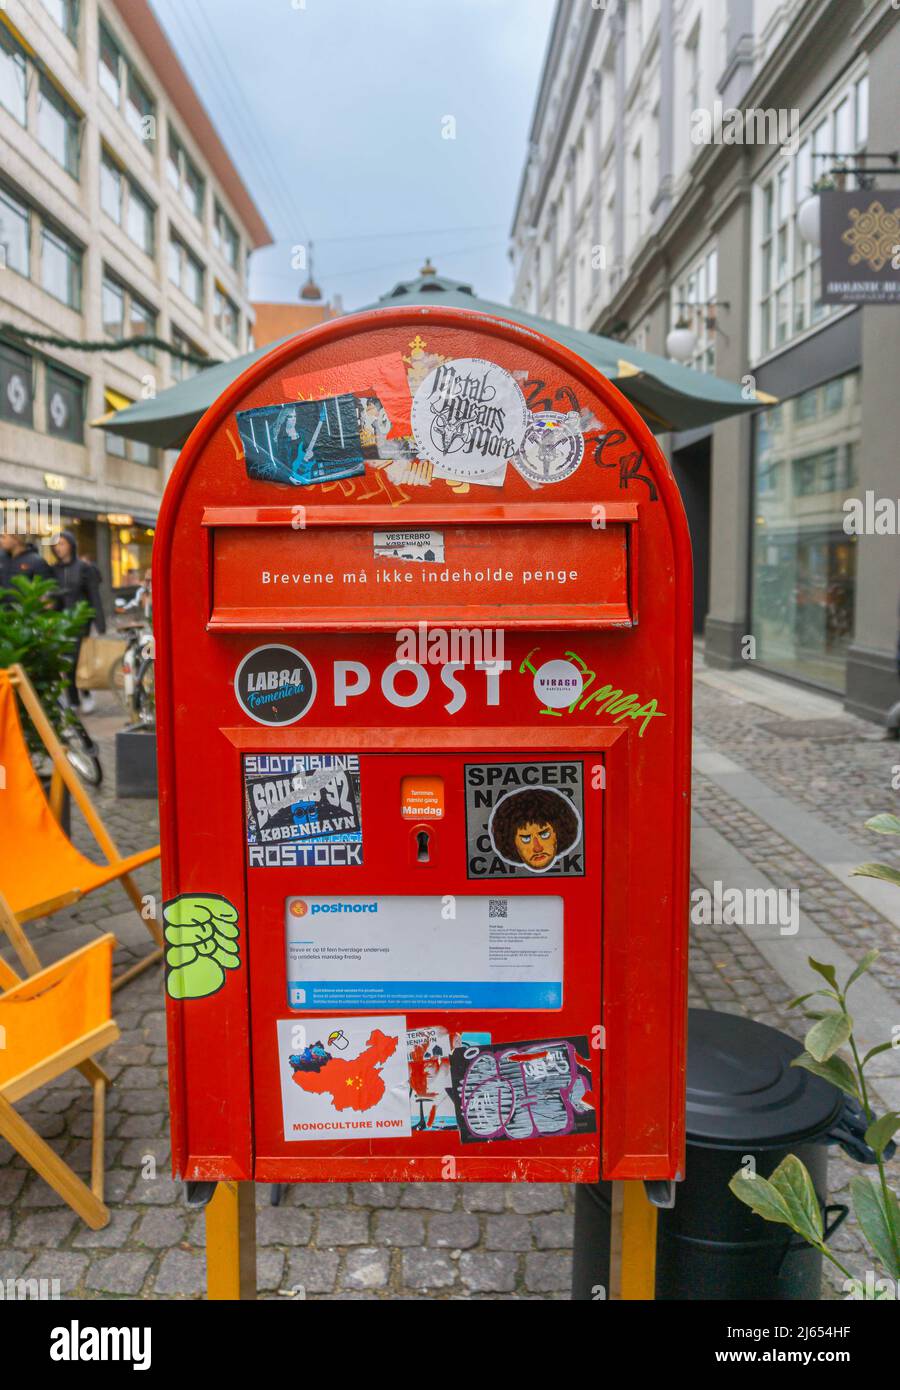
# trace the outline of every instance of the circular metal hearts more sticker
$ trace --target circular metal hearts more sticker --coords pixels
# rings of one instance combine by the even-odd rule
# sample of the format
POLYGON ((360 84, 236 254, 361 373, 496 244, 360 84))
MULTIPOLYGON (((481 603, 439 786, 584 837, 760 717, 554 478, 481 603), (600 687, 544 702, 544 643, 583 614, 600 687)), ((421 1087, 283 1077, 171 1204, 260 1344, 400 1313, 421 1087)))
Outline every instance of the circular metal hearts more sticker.
POLYGON ((300 719, 312 704, 316 691, 315 673, 306 659, 296 649, 280 644, 268 644, 254 649, 245 656, 236 670, 234 681, 235 696, 244 712, 257 723, 273 726, 290 725, 300 719))
POLYGON ((585 449, 580 417, 577 412, 566 413, 545 411, 532 413, 527 427, 521 451, 513 460, 514 467, 529 482, 536 485, 545 485, 562 481, 576 471, 582 460, 585 449))
POLYGON ((435 464, 436 475, 463 481, 487 480, 492 474, 502 473, 506 463, 518 453, 522 446, 529 417, 527 405, 519 384, 509 372, 495 363, 482 359, 462 358, 448 361, 435 367, 421 383, 414 396, 410 416, 418 454, 435 464))

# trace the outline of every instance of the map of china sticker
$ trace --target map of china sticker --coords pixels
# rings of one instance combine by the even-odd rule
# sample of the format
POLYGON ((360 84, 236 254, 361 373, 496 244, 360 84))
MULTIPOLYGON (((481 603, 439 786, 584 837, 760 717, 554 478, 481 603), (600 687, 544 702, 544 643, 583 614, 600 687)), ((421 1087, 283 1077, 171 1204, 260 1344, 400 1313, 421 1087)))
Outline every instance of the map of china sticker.
POLYGON ((513 376, 499 365, 483 359, 461 358, 440 364, 428 374, 415 393, 410 415, 418 454, 436 465, 438 475, 464 481, 484 481, 504 466, 522 447, 530 417, 522 390, 513 376))
POLYGON ((405 1016, 355 1017, 277 1020, 278 1053, 285 1141, 368 1139, 411 1135, 407 1033, 405 1016))

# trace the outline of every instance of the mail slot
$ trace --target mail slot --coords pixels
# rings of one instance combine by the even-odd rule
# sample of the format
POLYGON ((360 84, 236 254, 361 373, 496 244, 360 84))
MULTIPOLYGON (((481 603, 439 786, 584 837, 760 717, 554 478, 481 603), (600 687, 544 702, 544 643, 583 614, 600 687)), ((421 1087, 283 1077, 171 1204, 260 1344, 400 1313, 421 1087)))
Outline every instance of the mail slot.
POLYGON ((154 548, 159 774, 174 1172, 189 1180, 326 1181, 675 1179, 683 1165, 692 567, 684 511, 670 471, 648 428, 611 384, 579 358, 538 334, 466 310, 424 309, 369 312, 332 321, 270 351, 228 389, 193 431, 167 486, 154 548))

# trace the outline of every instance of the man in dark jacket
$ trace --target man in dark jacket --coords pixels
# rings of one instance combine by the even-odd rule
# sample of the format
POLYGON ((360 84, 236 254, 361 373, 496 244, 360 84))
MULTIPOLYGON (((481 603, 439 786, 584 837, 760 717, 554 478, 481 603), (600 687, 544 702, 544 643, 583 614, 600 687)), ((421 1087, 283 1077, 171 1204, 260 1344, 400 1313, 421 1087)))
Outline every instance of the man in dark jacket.
MULTIPOLYGON (((53 566, 51 573, 59 589, 59 602, 63 610, 70 610, 81 600, 88 602, 94 611, 92 621, 98 633, 105 633, 106 627, 100 591, 100 575, 95 565, 78 557, 76 536, 70 531, 63 531, 52 547, 58 563, 53 566)), ((79 707, 79 697, 75 677, 82 640, 89 633, 90 621, 79 634, 73 653, 68 692, 69 698, 74 707, 79 707)), ((89 712, 93 706, 93 698, 89 691, 82 707, 85 712, 89 712)))
POLYGON ((29 578, 37 577, 46 578, 53 578, 53 572, 29 538, 15 532, 0 531, 0 603, 4 597, 2 591, 9 589, 11 580, 19 575, 29 578))

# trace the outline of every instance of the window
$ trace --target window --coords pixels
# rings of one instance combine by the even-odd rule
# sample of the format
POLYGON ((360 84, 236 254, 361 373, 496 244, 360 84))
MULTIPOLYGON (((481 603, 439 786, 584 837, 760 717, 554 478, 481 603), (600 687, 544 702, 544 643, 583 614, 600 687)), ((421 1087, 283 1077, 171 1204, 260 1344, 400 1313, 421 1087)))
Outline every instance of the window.
POLYGON ((821 302, 821 251, 803 240, 796 226, 797 211, 812 192, 815 182, 831 173, 834 153, 849 154, 864 148, 868 129, 868 84, 865 76, 834 91, 828 110, 818 113, 815 124, 807 129, 794 154, 785 154, 756 190, 760 249, 756 269, 759 304, 757 357, 766 355, 828 317, 834 310, 821 302))
POLYGON ((42 0, 43 6, 71 42, 75 43, 77 38, 78 18, 78 0, 42 0))
POLYGON ((84 392, 82 379, 48 364, 46 374, 47 419, 46 423, 47 433, 77 443, 82 443, 84 435, 84 392))
POLYGON ((122 226, 123 211, 124 180, 121 172, 104 150, 101 157, 100 176, 100 201, 102 210, 118 225, 122 226))
POLYGON ((0 341, 0 418, 16 424, 33 427, 33 360, 30 355, 0 341))
POLYGON ((716 338, 717 250, 711 249, 703 254, 690 270, 676 281, 670 312, 673 325, 680 317, 686 321, 694 333, 696 341, 693 355, 685 365, 704 372, 714 373, 716 368, 716 338))
POLYGON ((216 284, 214 299, 214 319, 217 330, 221 333, 232 343, 236 345, 238 341, 239 323, 239 310, 229 296, 216 284))
POLYGON ((80 147, 81 119, 60 94, 47 80, 42 78, 38 98, 37 132, 39 143, 73 178, 78 178, 80 147))
MULTIPOLYGON (((151 446, 135 441, 127 441, 121 436, 108 431, 104 432, 106 454, 146 466, 156 466, 156 452, 151 446)), ((118 411, 134 403, 116 390, 108 389, 104 392, 107 411, 118 411)))
POLYGON ((5 269, 11 269, 26 277, 30 274, 30 214, 28 208, 0 189, 0 266, 5 269))
POLYGON ((77 310, 81 308, 81 280, 82 252, 60 235, 44 227, 41 236, 42 285, 44 289, 70 307, 77 310))
POLYGON ((700 23, 699 18, 685 45, 686 77, 686 83, 688 110, 689 115, 699 108, 699 99, 700 69, 699 59, 700 45, 700 23))
POLYGON ((204 271, 201 263, 174 232, 170 232, 168 261, 170 281, 177 287, 198 307, 202 307, 203 299, 203 283, 204 271))
POLYGON ((127 122, 140 140, 152 140, 155 135, 155 103, 135 73, 129 68, 126 88, 125 115, 127 122))
POLYGON ((124 336, 125 314, 125 290, 119 283, 108 276, 104 275, 101 295, 103 328, 105 333, 114 338, 120 338, 124 336))
POLYGON ((216 249, 220 250, 228 264, 237 271, 238 267, 240 248, 240 240, 236 229, 220 204, 216 200, 213 230, 213 242, 216 249))
MULTIPOLYGON (((155 337, 157 330, 157 312, 145 304, 132 294, 130 298, 129 329, 129 337, 139 336, 155 337)), ((153 363, 156 359, 156 350, 151 344, 146 346, 138 346, 135 350, 149 361, 153 363)))
POLYGON ((99 44, 99 84, 116 108, 122 111, 126 121, 139 140, 146 142, 155 140, 156 106, 154 99, 113 37, 101 20, 99 44))
MULTIPOLYGON (((172 378, 177 381, 185 380, 197 374, 201 369, 198 365, 171 355, 169 359, 172 378)), ((172 346, 182 353, 188 353, 198 356, 204 355, 199 347, 177 328, 173 327, 171 335, 172 346)))
POLYGON ((0 104, 24 127, 26 123, 26 108, 27 82, 25 54, 6 29, 0 26, 0 104))
POLYGON ((202 221, 205 186, 205 182, 201 173, 191 159, 183 145, 170 126, 168 132, 167 175, 171 184, 180 194, 183 201, 197 219, 202 221))
POLYGON ((775 409, 755 416, 754 441, 754 517, 752 568, 752 629, 757 638, 757 656, 763 664, 840 692, 845 687, 847 650, 853 638, 856 560, 855 538, 844 533, 844 501, 857 484, 856 451, 860 435, 859 374, 853 372, 807 392, 775 409), (819 409, 824 400, 828 414, 819 409))
POLYGON ((148 255, 153 255, 155 240, 154 234, 155 210, 153 206, 134 183, 128 180, 128 208, 126 226, 128 236, 148 255))
POLYGON ((120 104, 120 72, 121 56, 118 45, 101 22, 100 29, 99 58, 98 76, 100 86, 117 108, 120 104))

